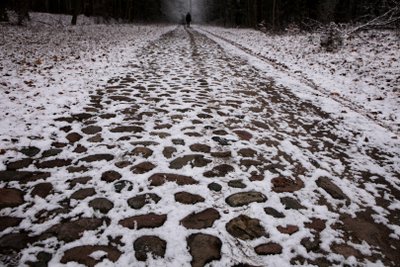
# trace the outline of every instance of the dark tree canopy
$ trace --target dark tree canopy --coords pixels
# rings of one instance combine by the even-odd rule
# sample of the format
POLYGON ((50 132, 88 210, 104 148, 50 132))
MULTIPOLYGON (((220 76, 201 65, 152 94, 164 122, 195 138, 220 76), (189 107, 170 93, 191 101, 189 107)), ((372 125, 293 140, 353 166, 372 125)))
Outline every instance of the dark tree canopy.
POLYGON ((190 11, 193 15, 193 21, 229 26, 255 27, 262 21, 268 28, 278 30, 283 29, 293 23, 301 27, 306 27, 308 23, 316 22, 320 23, 366 21, 383 14, 393 7, 400 5, 400 0, 276 0, 145 0, 0 0, 0 20, 7 20, 6 9, 15 9, 21 21, 28 18, 28 11, 69 14, 73 16, 72 23, 76 23, 76 19, 79 14, 84 14, 88 16, 99 16, 107 20, 112 18, 129 22, 134 21, 155 22, 172 20, 175 22, 179 21, 179 17, 190 11), (171 19, 171 12, 176 13, 175 18, 171 19))

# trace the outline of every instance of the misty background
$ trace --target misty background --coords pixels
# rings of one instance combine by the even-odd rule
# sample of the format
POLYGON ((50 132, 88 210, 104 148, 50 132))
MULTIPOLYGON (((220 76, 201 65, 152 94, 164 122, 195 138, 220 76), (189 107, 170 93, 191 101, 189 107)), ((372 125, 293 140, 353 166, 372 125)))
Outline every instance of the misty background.
POLYGON ((179 23, 183 23, 184 17, 190 11, 194 23, 204 23, 207 18, 206 13, 207 15, 207 0, 162 0, 161 5, 161 11, 163 14, 169 21, 179 23))

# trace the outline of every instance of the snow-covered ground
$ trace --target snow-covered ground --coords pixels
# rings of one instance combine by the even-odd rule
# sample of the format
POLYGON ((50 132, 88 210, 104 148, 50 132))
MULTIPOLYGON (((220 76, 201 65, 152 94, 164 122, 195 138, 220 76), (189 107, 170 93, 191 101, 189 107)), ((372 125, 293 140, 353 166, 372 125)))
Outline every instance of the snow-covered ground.
MULTIPOLYGON (((101 266, 189 266, 190 262, 208 266, 285 266, 297 263, 302 265, 397 266, 400 230, 398 223, 400 150, 397 135, 331 98, 340 92, 323 94, 304 84, 294 73, 276 64, 270 64, 210 34, 202 35, 198 31, 181 27, 169 32, 175 26, 97 25, 81 18, 79 27, 68 26, 69 17, 33 14, 33 22, 26 27, 0 26, 3 32, 0 49, 0 100, 0 190, 15 197, 7 203, 0 197, 0 218, 7 223, 0 237, 0 249, 10 246, 17 252, 7 255, 23 263, 39 260, 47 252, 49 266, 76 266, 76 262, 97 264, 101 266), (135 252, 155 249, 160 257, 141 262, 135 252), (21 181, 17 178, 23 171, 33 176, 21 181), (36 178, 37 171, 43 171, 50 177, 36 178), (13 238, 23 244, 4 244, 13 238)), ((250 45, 243 39, 247 30, 229 38, 253 51, 259 44, 250 45)), ((330 76, 325 76, 320 85, 329 89, 330 76)), ((203 28, 220 35, 219 31, 234 32, 215 28, 203 28)))
POLYGON ((339 51, 332 53, 324 51, 320 46, 320 34, 316 33, 272 35, 250 29, 240 29, 204 26, 200 28, 234 43, 239 46, 267 60, 288 73, 293 77, 302 78, 315 84, 320 91, 350 106, 357 111, 377 121, 382 125, 398 134, 400 129, 400 36, 393 31, 370 31, 345 39, 344 45, 339 51))
MULTIPOLYGON (((126 65, 135 64, 135 51, 176 27, 168 25, 95 24, 96 18, 78 17, 78 26, 69 26, 71 16, 36 13, 31 13, 31 22, 24 27, 13 26, 6 24, 0 24, 0 97, 1 101, 0 110, 0 136, 4 139, 21 138, 22 145, 29 145, 30 140, 25 139, 27 130, 30 135, 47 137, 51 136, 51 132, 43 132, 44 127, 50 123, 55 116, 70 112, 78 112, 86 102, 89 92, 93 90, 114 76, 129 71, 126 65)), ((0 149, 5 149, 2 144, 0 149)))

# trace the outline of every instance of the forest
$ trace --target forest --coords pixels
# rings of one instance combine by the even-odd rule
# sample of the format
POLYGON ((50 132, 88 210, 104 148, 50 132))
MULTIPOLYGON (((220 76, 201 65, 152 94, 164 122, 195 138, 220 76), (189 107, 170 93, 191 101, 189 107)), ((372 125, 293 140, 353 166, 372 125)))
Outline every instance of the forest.
POLYGON ((9 19, 6 10, 17 12, 19 25, 26 19, 29 19, 29 11, 59 14, 70 14, 72 18, 71 23, 76 25, 77 15, 102 17, 106 21, 113 19, 123 22, 180 22, 183 15, 190 11, 194 16, 194 23, 200 23, 234 27, 246 27, 255 28, 261 26, 277 31, 284 29, 290 25, 295 25, 303 29, 307 29, 318 24, 327 24, 331 22, 340 23, 362 23, 377 17, 386 15, 385 22, 378 25, 383 28, 399 26, 399 0, 298 0, 294 1, 286 0, 177 0, 173 1, 163 0, 39 0, 2 0, 0 4, 0 20, 5 21, 9 19))

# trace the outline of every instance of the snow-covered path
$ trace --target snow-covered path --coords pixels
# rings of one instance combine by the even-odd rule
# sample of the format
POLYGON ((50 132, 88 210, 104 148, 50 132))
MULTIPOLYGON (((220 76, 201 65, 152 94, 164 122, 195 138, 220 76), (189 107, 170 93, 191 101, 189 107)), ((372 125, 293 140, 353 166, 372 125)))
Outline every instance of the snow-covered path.
POLYGON ((127 67, 127 72, 109 81, 107 86, 93 92, 83 112, 57 118, 49 128, 57 130, 52 134, 53 142, 45 149, 32 146, 2 151, 0 158, 8 170, 0 171, 0 253, 2 262, 15 261, 32 266, 80 263, 89 266, 157 266, 245 266, 280 266, 313 264, 321 266, 340 265, 378 265, 397 266, 400 261, 400 220, 399 216, 400 202, 400 143, 385 130, 367 120, 359 119, 368 128, 374 128, 377 136, 371 136, 350 127, 346 120, 352 112, 344 107, 331 113, 325 111, 312 99, 302 98, 241 58, 230 55, 215 42, 195 30, 179 27, 137 52, 137 61, 127 67))

